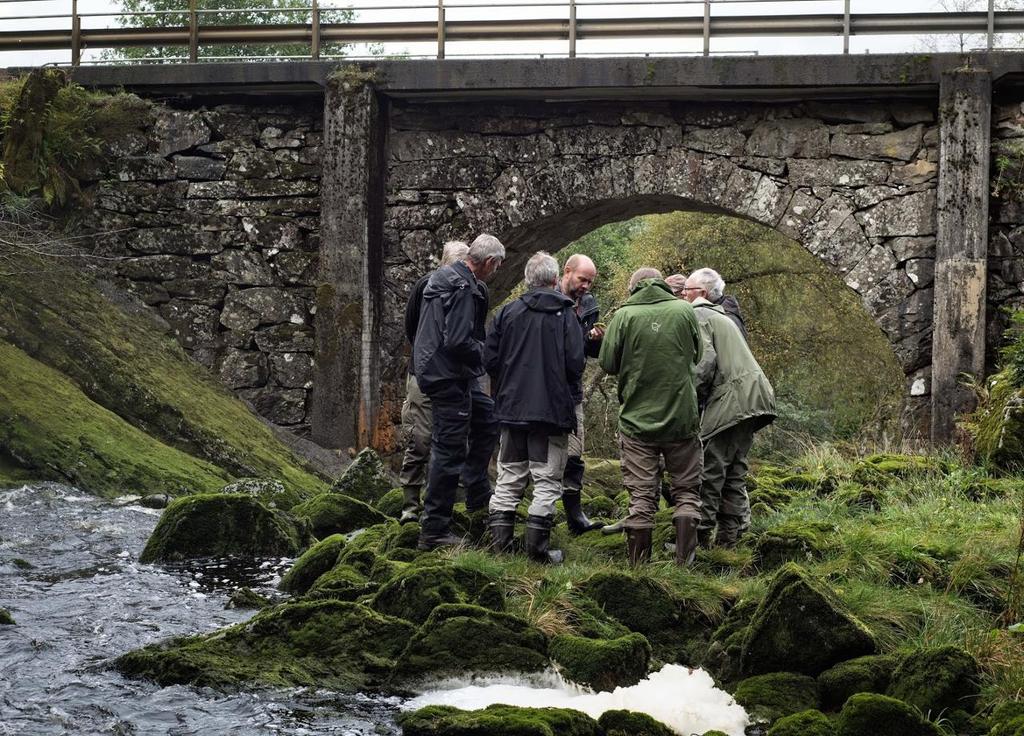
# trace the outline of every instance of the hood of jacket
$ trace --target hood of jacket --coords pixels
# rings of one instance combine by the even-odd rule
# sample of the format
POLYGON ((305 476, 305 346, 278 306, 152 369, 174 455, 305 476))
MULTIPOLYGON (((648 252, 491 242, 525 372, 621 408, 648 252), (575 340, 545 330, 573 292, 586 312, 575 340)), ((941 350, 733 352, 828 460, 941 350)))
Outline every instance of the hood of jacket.
POLYGON ((727 312, 721 303, 717 304, 710 301, 703 297, 699 297, 690 303, 695 309, 700 308, 710 309, 719 313, 727 316, 727 312))
POLYGON ((564 309, 573 309, 575 305, 572 299, 552 288, 541 287, 529 291, 519 298, 529 310, 541 312, 554 313, 564 309))
POLYGON ((466 288, 475 289, 477 285, 477 280, 466 264, 461 260, 450 266, 440 268, 431 275, 423 292, 423 299, 430 299, 439 297, 458 289, 466 288))
POLYGON ((667 301, 677 300, 678 298, 672 293, 671 289, 663 279, 644 279, 636 285, 624 305, 631 305, 652 304, 667 301))

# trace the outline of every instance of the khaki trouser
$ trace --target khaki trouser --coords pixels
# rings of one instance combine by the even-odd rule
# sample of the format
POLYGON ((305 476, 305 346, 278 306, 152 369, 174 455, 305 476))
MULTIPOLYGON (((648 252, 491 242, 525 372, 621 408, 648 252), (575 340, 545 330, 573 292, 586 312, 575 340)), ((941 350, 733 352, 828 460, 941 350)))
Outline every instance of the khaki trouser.
POLYGON ((432 411, 430 399, 420 389, 414 375, 408 374, 406 386, 406 394, 401 413, 404 442, 405 447, 402 465, 399 477, 405 497, 402 511, 412 511, 418 514, 422 511, 421 490, 425 482, 430 456, 432 424, 432 411))
POLYGON ((488 507, 491 512, 506 511, 515 511, 522 499, 531 477, 533 482, 533 498, 528 510, 529 515, 549 517, 554 515, 556 502, 562 497, 562 478, 567 456, 568 438, 565 434, 531 438, 531 446, 542 445, 539 451, 530 453, 526 458, 507 459, 510 429, 503 426, 497 465, 497 482, 488 507))
POLYGON ((575 405, 576 425, 576 431, 568 435, 567 455, 571 457, 583 457, 585 446, 584 419, 584 411, 582 402, 575 405))
POLYGON ((736 537, 750 526, 750 506, 746 486, 748 467, 747 457, 754 438, 753 420, 747 420, 713 436, 705 443, 701 493, 702 504, 700 528, 701 532, 709 532, 718 526, 720 535, 736 537))
POLYGON ((703 459, 700 441, 696 437, 673 443, 648 443, 620 433, 619 438, 623 483, 630 495, 629 513, 624 523, 626 528, 649 529, 654 527, 654 516, 658 509, 660 466, 662 459, 670 480, 670 491, 675 507, 673 518, 701 518, 700 484, 703 459))

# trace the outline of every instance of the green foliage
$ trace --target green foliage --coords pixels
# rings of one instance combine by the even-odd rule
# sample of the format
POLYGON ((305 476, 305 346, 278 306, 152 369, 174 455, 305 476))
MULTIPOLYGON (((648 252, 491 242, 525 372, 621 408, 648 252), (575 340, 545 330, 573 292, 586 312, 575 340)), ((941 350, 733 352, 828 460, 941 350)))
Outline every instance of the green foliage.
POLYGON ((8 610, 4 608, 0 608, 0 625, 16 625, 16 622, 13 617, 8 610))
POLYGON ((1024 199, 1024 144, 1016 140, 1003 140, 992 143, 995 154, 995 175, 992 180, 991 192, 993 197, 1001 198, 1007 201, 1019 201, 1024 199))

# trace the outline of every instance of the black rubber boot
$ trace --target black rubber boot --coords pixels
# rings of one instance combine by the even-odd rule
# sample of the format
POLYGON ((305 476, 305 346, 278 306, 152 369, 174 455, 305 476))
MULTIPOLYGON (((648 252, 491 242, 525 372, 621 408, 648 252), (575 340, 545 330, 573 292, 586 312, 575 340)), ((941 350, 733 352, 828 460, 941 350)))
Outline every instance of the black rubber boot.
POLYGON ((563 551, 549 549, 552 521, 551 517, 528 515, 524 543, 526 553, 529 559, 545 564, 559 564, 563 562, 564 556, 563 551))
POLYGON ((627 542, 627 552, 630 565, 636 566, 650 561, 652 542, 652 529, 644 529, 626 528, 627 542))
POLYGON ((516 511, 496 511, 489 514, 489 525, 492 539, 491 546, 492 551, 496 553, 507 553, 512 551, 516 515, 516 511))
POLYGON ((676 531, 675 559, 677 566, 688 567, 694 563, 698 543, 697 530, 699 520, 691 517, 680 517, 673 520, 676 531))
POLYGON ((454 534, 449 531, 438 535, 431 534, 427 535, 421 532, 417 545, 417 550, 422 551, 430 551, 442 547, 455 546, 463 544, 465 540, 461 537, 454 534))
POLYGON ((581 491, 577 489, 571 489, 565 488, 562 497, 563 508, 565 512, 568 529, 572 535, 577 536, 589 531, 596 530, 603 525, 599 522, 593 522, 586 515, 581 506, 581 491))

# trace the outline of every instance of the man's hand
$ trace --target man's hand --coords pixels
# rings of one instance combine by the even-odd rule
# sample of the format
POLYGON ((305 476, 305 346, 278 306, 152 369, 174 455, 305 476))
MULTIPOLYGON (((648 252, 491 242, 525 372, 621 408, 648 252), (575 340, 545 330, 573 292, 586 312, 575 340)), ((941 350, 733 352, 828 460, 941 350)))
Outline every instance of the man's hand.
POLYGON ((602 326, 594 326, 588 334, 588 339, 594 341, 598 341, 602 340, 605 334, 605 328, 602 326))

